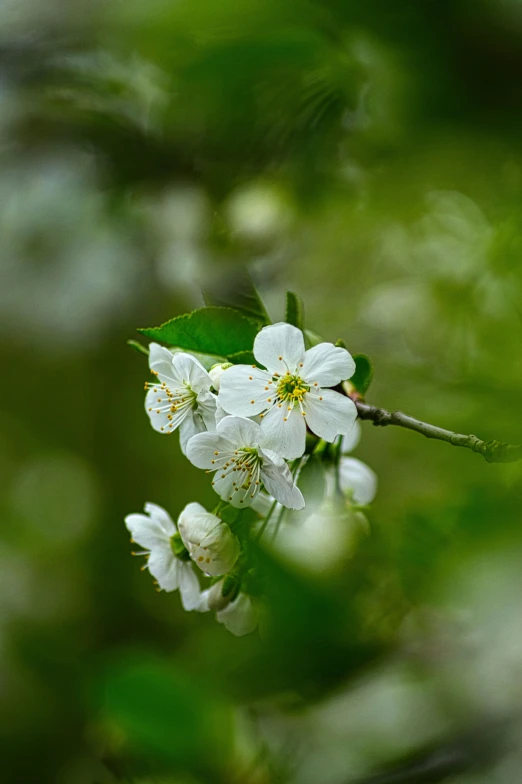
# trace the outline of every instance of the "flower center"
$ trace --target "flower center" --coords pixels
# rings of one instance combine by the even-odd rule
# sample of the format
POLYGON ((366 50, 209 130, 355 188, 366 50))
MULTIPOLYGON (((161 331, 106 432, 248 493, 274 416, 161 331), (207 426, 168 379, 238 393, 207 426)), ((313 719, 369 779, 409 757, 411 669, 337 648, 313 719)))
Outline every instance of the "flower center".
MULTIPOLYGON (((222 480, 231 475, 233 479, 230 490, 230 494, 225 500, 232 501, 234 496, 240 496, 240 504, 244 503, 248 495, 253 499, 261 486, 260 475, 263 462, 257 447, 242 447, 233 452, 214 452, 215 458, 212 462, 214 467, 210 470, 216 470, 216 478, 222 480)), ((216 480, 211 483, 215 484, 216 480)))
MULTIPOLYGON (((197 394, 186 382, 182 387, 176 388, 169 388, 165 382, 146 382, 145 387, 146 390, 153 390, 154 396, 151 396, 150 405, 148 409, 149 413, 162 414, 167 416, 168 424, 160 429, 169 432, 175 430, 185 418, 190 410, 197 411, 197 394)), ((157 372, 151 371, 156 376, 157 372)))
POLYGON ((280 400, 288 403, 292 405, 301 404, 306 393, 310 391, 310 387, 306 384, 303 381, 299 376, 287 374, 280 379, 277 384, 277 394, 280 400))

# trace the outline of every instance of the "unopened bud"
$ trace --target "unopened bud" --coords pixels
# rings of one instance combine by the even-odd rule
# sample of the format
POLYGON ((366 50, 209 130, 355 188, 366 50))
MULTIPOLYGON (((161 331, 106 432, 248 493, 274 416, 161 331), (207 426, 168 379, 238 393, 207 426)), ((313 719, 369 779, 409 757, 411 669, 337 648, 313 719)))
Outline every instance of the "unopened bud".
POLYGON ((209 373, 212 383, 213 388, 219 393, 221 377, 224 371, 230 367, 232 367, 232 363, 226 362, 216 364, 210 369, 209 373))

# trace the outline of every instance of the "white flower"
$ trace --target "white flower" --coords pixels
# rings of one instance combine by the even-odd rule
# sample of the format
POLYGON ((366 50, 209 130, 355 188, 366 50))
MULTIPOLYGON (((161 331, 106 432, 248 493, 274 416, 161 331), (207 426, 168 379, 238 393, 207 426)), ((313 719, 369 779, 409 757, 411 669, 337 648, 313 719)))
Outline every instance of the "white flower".
POLYGON ((259 425, 248 419, 228 416, 219 422, 215 433, 200 433, 189 440, 186 452, 188 459, 196 466, 217 474, 212 483, 215 490, 221 498, 235 507, 249 506, 263 485, 270 494, 286 507, 296 509, 304 508, 304 500, 300 491, 295 485, 289 469, 283 459, 265 446, 266 438, 259 425))
POLYGON ((203 431, 215 429, 216 397, 209 391, 212 384, 210 376, 197 359, 189 354, 181 352, 173 354, 167 349, 153 342, 150 346, 149 362, 150 370, 157 378, 156 382, 146 384, 147 393, 145 403, 145 407, 154 429, 165 434, 173 433, 179 427, 181 448, 183 452, 189 439, 194 435, 203 431))
POLYGON ((356 422, 352 436, 345 436, 341 443, 341 451, 342 455, 339 464, 339 484, 342 491, 351 496, 351 500, 357 504, 362 505, 370 504, 374 499, 377 492, 378 481, 375 472, 363 462, 355 458, 346 456, 350 452, 358 445, 361 435, 360 422, 356 422))
POLYGON ((344 493, 351 493, 352 500, 357 504, 362 505, 370 504, 374 499, 377 492, 377 476, 373 470, 363 462, 355 458, 342 456, 339 465, 339 481, 341 489, 344 493))
POLYGON ((213 576, 224 574, 232 569, 240 553, 240 545, 238 539, 232 532, 228 525, 215 515, 208 512, 197 502, 187 504, 178 519, 178 527, 182 540, 192 559, 206 574, 213 576))
POLYGON ((228 413, 239 416, 261 416, 265 445, 284 457, 290 459, 302 456, 305 450, 306 425, 318 436, 329 442, 334 441, 337 435, 351 433, 357 414, 355 404, 347 397, 327 387, 335 386, 352 376, 355 371, 355 363, 347 350, 328 343, 321 343, 306 351, 302 332, 291 324, 280 323, 262 328, 255 338, 253 352, 256 359, 266 370, 244 365, 237 365, 228 369, 221 379, 219 402, 228 413))
POLYGON ((243 636, 252 632, 257 628, 259 618, 256 606, 248 594, 241 592, 231 601, 226 597, 222 596, 223 581, 220 581, 207 590, 201 593, 200 601, 196 609, 200 612, 216 610, 216 618, 218 622, 223 624, 234 636, 243 636))
POLYGON ((160 588, 168 592, 179 589, 184 610, 195 610, 200 600, 200 588, 198 580, 193 570, 192 563, 176 556, 174 552, 176 548, 177 529, 168 513, 158 505, 147 503, 145 507, 145 514, 131 514, 126 516, 125 521, 126 526, 131 534, 132 540, 144 548, 144 555, 148 556, 146 567, 157 581, 160 588))
POLYGON ((227 363, 214 364, 209 371, 209 375, 211 379, 214 390, 219 391, 221 378, 224 372, 229 368, 233 366, 232 363, 227 363))

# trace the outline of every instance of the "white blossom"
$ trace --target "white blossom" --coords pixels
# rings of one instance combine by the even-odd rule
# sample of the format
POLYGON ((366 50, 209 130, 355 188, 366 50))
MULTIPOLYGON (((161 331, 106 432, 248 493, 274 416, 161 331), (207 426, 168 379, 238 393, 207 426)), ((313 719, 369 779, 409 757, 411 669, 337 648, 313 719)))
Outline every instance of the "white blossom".
POLYGON ((146 566, 159 585, 159 588, 168 592, 179 589, 184 610, 195 610, 200 600, 200 588, 198 580, 193 570, 192 563, 176 556, 174 551, 178 532, 176 526, 167 512, 161 507, 152 503, 145 503, 145 514, 130 514, 125 517, 125 524, 131 535, 131 540, 144 548, 143 555, 147 555, 147 562, 146 566))
POLYGON ((367 465, 359 459, 347 456, 359 443, 361 436, 360 422, 356 422, 352 436, 345 436, 341 443, 341 458, 339 464, 339 484, 342 491, 351 497, 352 501, 360 505, 368 505, 373 501, 377 492, 378 481, 375 472, 367 465))
POLYGON ((145 407, 154 429, 167 435, 179 428, 181 449, 184 453, 187 442, 194 435, 203 431, 215 429, 216 398, 210 391, 212 384, 210 376, 197 359, 189 354, 181 352, 175 354, 155 343, 150 344, 149 362, 150 370, 156 377, 156 382, 146 384, 147 392, 145 402, 145 407))
POLYGON ((217 621, 225 626, 234 636, 243 636, 254 631, 258 627, 259 615, 255 603, 248 594, 241 592, 231 601, 222 595, 223 581, 219 581, 208 590, 201 592, 200 601, 196 609, 200 612, 215 610, 217 621))
POLYGON ((229 414, 246 417, 260 415, 265 446, 273 450, 283 457, 290 459, 302 456, 305 450, 306 424, 313 433, 332 443, 336 436, 350 434, 356 420, 357 410, 351 399, 327 387, 333 387, 350 378, 355 371, 355 363, 347 350, 328 343, 321 343, 306 351, 302 331, 284 322, 262 328, 255 338, 253 352, 256 359, 266 370, 254 366, 238 365, 228 369, 221 379, 219 402, 229 414))
POLYGON ((224 574, 231 570, 236 562, 240 552, 240 544, 228 525, 217 516, 206 511, 202 505, 194 502, 187 505, 181 513, 178 519, 178 527, 182 540, 192 559, 206 574, 213 576, 224 574))
POLYGON ((186 452, 188 459, 196 466, 216 473, 212 483, 215 490, 221 498, 237 508, 250 505, 264 484, 266 491, 287 508, 298 509, 304 508, 304 500, 300 490, 296 487, 288 466, 280 456, 266 447, 266 436, 259 425, 246 418, 228 416, 219 422, 215 433, 200 433, 189 440, 186 452))
POLYGON ((351 498, 356 504, 363 505, 370 504, 374 499, 377 492, 377 476, 374 471, 361 460, 352 457, 342 456, 339 465, 339 482, 341 489, 344 493, 351 493, 351 498))
POLYGON ((221 378, 224 372, 229 368, 233 366, 232 363, 227 362, 225 363, 219 363, 212 366, 209 372, 213 388, 217 392, 219 391, 220 387, 221 378))

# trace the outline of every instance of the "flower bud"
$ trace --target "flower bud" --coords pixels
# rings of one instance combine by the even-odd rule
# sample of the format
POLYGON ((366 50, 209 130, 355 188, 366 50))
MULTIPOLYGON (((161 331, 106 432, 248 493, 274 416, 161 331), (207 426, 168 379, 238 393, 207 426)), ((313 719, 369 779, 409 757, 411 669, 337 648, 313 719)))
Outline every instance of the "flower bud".
POLYGON ((210 370, 209 374, 214 388, 216 392, 219 392, 220 386, 221 377, 224 371, 230 367, 232 367, 232 363, 227 362, 215 364, 210 370))
POLYGON ((215 576, 225 574, 231 570, 236 562, 240 552, 239 540, 232 532, 229 526, 218 517, 206 511, 200 504, 192 503, 187 505, 180 515, 178 522, 178 529, 184 544, 194 562, 208 575, 215 576))

